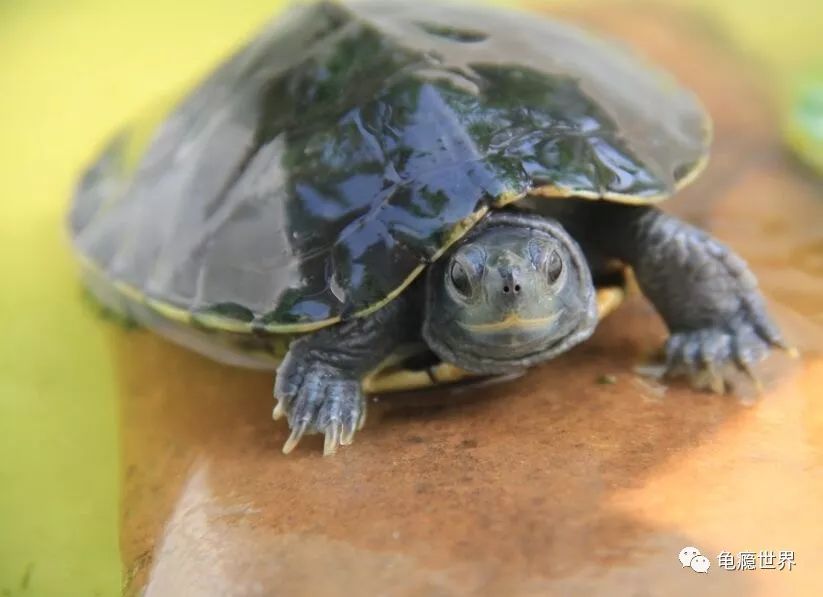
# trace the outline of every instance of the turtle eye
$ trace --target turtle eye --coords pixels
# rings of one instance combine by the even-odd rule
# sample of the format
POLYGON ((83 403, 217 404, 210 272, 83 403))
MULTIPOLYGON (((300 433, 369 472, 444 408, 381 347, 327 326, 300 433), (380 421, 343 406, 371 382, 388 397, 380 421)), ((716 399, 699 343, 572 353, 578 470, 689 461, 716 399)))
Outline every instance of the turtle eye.
POLYGON ((559 278, 563 269, 563 263, 557 251, 551 251, 550 255, 547 258, 545 264, 545 271, 550 284, 554 284, 559 278))
POLYGON ((454 261, 451 266, 450 273, 450 278, 453 288, 464 298, 470 298, 472 294, 472 286, 468 271, 464 265, 457 261, 454 261))
POLYGON ((545 272, 549 284, 554 284, 560 277, 563 270, 563 263, 559 254, 556 250, 542 242, 533 239, 529 244, 529 252, 533 263, 539 271, 545 272))
POLYGON ((452 259, 448 271, 448 287, 456 297, 465 301, 473 301, 478 295, 479 281, 483 278, 485 254, 480 248, 473 246, 468 246, 460 249, 452 259))

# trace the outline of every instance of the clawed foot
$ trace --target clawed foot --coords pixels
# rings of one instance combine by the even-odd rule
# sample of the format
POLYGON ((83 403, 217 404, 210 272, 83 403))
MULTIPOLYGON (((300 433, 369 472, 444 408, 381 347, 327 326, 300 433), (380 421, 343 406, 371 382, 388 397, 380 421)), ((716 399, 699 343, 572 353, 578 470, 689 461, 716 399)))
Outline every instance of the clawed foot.
POLYGON ((339 445, 352 444, 354 433, 363 426, 365 418, 365 403, 359 380, 349 378, 338 368, 321 362, 296 360, 287 358, 278 370, 274 393, 277 403, 272 414, 275 420, 285 416, 292 433, 283 446, 283 451, 286 455, 293 450, 305 434, 320 433, 325 434, 324 455, 334 455, 339 445))
POLYGON ((761 385, 753 370, 753 366, 765 358, 772 348, 781 348, 793 354, 797 352, 785 344, 778 330, 759 309, 737 317, 723 327, 716 327, 692 331, 679 332, 672 334, 665 347, 667 377, 686 376, 697 389, 710 390, 716 393, 725 393, 729 386, 729 375, 736 370, 742 372, 751 379, 759 392, 761 385))

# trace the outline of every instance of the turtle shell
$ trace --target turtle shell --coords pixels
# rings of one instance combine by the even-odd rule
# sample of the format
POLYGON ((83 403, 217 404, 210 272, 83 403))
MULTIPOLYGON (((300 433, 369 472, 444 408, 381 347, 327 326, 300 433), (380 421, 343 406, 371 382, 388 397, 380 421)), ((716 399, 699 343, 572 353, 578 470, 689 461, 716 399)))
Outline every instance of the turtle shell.
POLYGON ((173 317, 193 314, 209 327, 240 332, 304 332, 373 311, 393 298, 490 210, 526 196, 571 196, 646 204, 666 198, 696 175, 706 156, 710 136, 708 118, 696 98, 660 72, 620 49, 570 26, 529 14, 459 6, 381 2, 351 4, 321 3, 297 9, 261 33, 189 94, 153 129, 137 127, 117 135, 81 181, 69 222, 75 244, 85 262, 119 288, 173 317))

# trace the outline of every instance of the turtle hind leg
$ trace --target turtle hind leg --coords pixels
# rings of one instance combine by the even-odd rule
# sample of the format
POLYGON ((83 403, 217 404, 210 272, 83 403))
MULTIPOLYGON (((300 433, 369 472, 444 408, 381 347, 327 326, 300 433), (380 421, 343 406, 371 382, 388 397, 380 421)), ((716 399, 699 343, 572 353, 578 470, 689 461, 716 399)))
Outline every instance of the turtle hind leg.
POLYGON ((653 208, 613 205, 602 211, 598 229, 603 243, 617 256, 632 265, 641 288, 666 322, 671 334, 665 346, 666 371, 668 376, 685 376, 698 388, 724 393, 728 388, 729 371, 741 371, 756 381, 752 368, 774 348, 787 348, 779 330, 770 317, 754 276, 744 261, 725 246, 704 232, 653 208))

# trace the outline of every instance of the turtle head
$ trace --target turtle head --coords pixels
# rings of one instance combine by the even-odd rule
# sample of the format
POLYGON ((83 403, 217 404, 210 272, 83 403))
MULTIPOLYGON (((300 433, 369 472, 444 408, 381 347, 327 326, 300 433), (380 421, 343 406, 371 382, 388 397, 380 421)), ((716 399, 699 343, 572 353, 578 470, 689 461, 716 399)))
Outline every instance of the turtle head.
POLYGON ((441 359, 477 373, 504 373, 548 359, 590 336, 597 322, 595 291, 587 262, 578 245, 558 223, 533 215, 501 213, 491 215, 429 270, 426 294, 426 311, 423 333, 428 344, 441 359))

